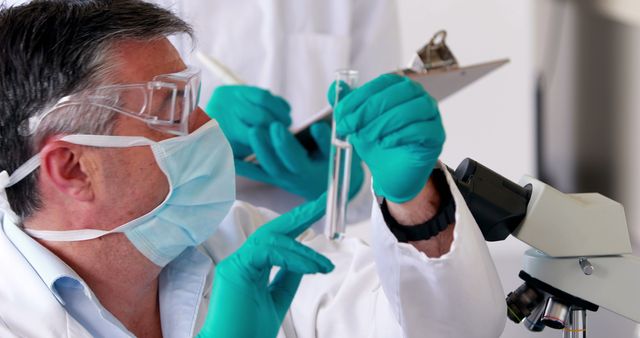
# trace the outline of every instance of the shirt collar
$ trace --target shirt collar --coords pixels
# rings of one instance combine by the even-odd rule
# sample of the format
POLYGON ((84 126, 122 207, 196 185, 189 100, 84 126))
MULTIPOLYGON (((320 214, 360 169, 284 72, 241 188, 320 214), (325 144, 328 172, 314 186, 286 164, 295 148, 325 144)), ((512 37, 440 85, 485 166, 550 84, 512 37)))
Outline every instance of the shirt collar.
POLYGON ((209 256, 192 247, 187 249, 163 269, 159 279, 159 293, 160 311, 163 334, 166 337, 182 337, 187 333, 196 333, 201 315, 208 309, 208 295, 211 288, 211 280, 213 268, 213 262, 209 256))
POLYGON ((63 261, 21 230, 16 224, 5 217, 3 221, 3 227, 7 236, 29 263, 61 304, 65 305, 64 299, 58 293, 55 286, 56 281, 65 277, 76 280, 82 285, 85 295, 93 300, 94 296, 80 276, 63 261))
MULTIPOLYGON (((159 294, 161 322, 164 336, 169 337, 181 337, 188 333, 195 332, 202 319, 202 310, 206 314, 208 295, 211 287, 212 274, 214 265, 210 257, 196 248, 188 248, 179 256, 167 265, 162 271, 159 278, 159 294)), ((15 223, 8 221, 8 217, 4 217, 2 225, 7 236, 30 264, 60 303, 65 306, 65 301, 58 291, 58 287, 81 289, 84 295, 99 305, 99 301, 81 277, 62 260, 20 229, 15 223)), ((111 321, 118 322, 114 317, 111 321)))

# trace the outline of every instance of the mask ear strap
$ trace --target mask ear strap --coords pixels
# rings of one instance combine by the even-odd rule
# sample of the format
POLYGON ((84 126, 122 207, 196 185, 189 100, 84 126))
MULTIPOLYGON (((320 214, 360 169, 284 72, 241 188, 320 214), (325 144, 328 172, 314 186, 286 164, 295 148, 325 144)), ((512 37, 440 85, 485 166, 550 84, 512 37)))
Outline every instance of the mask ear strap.
POLYGON ((7 171, 0 172, 0 216, 3 214, 7 216, 12 222, 16 223, 20 220, 16 213, 12 210, 6 193, 6 189, 18 183, 36 169, 40 164, 40 158, 38 153, 22 165, 10 176, 7 171))
POLYGON ((19 182, 31 173, 40 166, 40 158, 39 154, 37 154, 31 158, 17 169, 13 173, 9 178, 7 184, 5 188, 11 187, 12 186, 19 182))
POLYGON ((124 136, 102 135, 73 134, 65 136, 60 140, 80 145, 100 147, 125 148, 139 146, 148 146, 158 143, 142 136, 124 136))
MULTIPOLYGON (((82 145, 101 147, 118 147, 145 146, 157 143, 144 137, 121 137, 94 135, 69 135, 62 138, 65 141, 82 145)), ((39 167, 41 163, 40 154, 38 153, 31 158, 17 169, 9 176, 5 170, 0 173, 0 197, 6 196, 5 189, 14 185, 22 180, 39 167)), ((5 207, 1 203, 0 206, 5 207)))
POLYGON ((10 185, 10 176, 5 170, 0 173, 0 224, 1 224, 3 214, 9 218, 13 223, 17 223, 19 218, 11 208, 8 199, 6 192, 6 188, 10 185))
POLYGON ((44 230, 24 229, 24 231, 32 237, 49 241, 65 242, 91 240, 104 236, 111 233, 122 232, 121 227, 108 231, 93 229, 65 230, 61 231, 57 230, 44 230))

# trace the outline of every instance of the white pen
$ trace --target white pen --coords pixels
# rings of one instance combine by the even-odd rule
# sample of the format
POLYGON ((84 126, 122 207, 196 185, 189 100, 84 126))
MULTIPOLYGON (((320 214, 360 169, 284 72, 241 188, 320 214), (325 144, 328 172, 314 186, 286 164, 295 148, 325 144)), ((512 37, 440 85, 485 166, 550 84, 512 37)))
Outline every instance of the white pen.
POLYGON ((200 61, 210 70, 218 77, 219 77, 224 84, 244 84, 245 82, 243 81, 235 74, 223 64, 218 60, 214 58, 199 51, 196 51, 195 54, 196 58, 200 61))

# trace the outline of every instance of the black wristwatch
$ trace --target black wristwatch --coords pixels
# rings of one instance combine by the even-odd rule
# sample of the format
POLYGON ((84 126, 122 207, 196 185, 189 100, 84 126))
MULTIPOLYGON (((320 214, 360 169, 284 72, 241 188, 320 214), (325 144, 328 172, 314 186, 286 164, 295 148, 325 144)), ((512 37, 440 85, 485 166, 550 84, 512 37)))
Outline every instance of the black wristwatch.
POLYGON ((434 184, 440 196, 441 201, 437 214, 429 220, 422 224, 410 226, 399 224, 390 213, 385 198, 381 205, 382 214, 387 225, 399 242, 426 240, 436 235, 445 229, 455 221, 455 203, 451 194, 445 175, 442 170, 434 169, 431 175, 434 184))

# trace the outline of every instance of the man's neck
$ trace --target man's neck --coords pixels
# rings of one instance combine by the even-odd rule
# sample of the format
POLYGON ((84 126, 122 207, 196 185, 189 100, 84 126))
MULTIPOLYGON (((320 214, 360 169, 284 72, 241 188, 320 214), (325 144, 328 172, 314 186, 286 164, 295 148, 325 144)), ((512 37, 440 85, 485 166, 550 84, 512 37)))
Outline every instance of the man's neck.
MULTIPOLYGON (((119 287, 117 291, 102 283, 93 283, 97 286, 92 289, 104 307, 108 309, 114 316, 120 320, 123 325, 137 337, 161 337, 162 333, 160 315, 160 308, 158 298, 158 280, 154 279, 145 289, 137 289, 136 292, 129 292, 119 297, 112 296, 123 291, 119 287)), ((132 281, 121 281, 123 285, 132 284, 132 281)))
MULTIPOLYGON (((159 286, 158 280, 161 269, 142 255, 122 233, 107 235, 96 239, 76 242, 62 242, 38 241, 60 258, 76 272, 87 283, 102 305, 130 331, 138 337, 162 337, 158 296, 159 286)), ((34 221, 24 225, 27 227, 39 225, 34 221)))
POLYGON ((87 272, 83 274, 75 266, 74 268, 83 278, 106 309, 113 315, 130 331, 137 337, 162 337, 160 315, 158 274, 151 274, 129 273, 121 268, 112 266, 112 271, 119 271, 113 274, 87 272))

